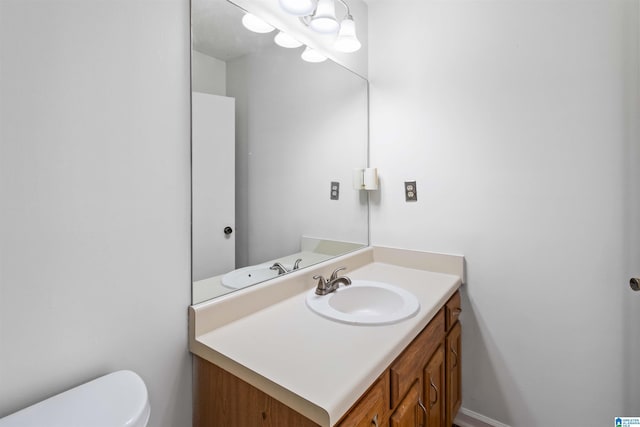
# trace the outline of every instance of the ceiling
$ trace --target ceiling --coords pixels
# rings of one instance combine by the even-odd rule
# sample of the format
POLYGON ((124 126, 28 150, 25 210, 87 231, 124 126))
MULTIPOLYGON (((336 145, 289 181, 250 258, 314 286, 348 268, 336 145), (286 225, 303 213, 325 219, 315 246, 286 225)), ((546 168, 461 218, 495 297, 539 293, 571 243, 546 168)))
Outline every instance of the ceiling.
POLYGON ((240 57, 257 50, 264 46, 273 44, 272 38, 274 34, 268 35, 252 33, 244 28, 241 22, 244 11, 226 0, 192 0, 192 29, 193 49, 212 57, 225 61, 240 57))

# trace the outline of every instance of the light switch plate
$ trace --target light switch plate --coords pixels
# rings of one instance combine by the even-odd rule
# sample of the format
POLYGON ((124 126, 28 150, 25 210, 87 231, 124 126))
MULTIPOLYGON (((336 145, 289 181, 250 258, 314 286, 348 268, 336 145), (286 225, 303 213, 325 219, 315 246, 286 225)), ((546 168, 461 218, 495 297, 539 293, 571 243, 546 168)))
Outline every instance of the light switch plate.
POLYGON ((338 182, 331 182, 330 200, 338 200, 339 198, 339 189, 340 183, 338 182))
POLYGON ((404 185, 405 191, 405 200, 406 202, 410 202, 417 201, 417 188, 416 181, 405 181, 404 185))

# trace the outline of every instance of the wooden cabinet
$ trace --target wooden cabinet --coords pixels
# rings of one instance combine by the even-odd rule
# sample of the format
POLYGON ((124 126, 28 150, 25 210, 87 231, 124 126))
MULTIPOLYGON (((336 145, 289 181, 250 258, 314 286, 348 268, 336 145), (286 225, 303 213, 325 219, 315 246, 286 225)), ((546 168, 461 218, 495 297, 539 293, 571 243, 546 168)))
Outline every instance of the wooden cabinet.
POLYGON ((389 411, 389 376, 388 371, 386 371, 367 392, 359 400, 342 419, 338 425, 340 426, 359 427, 382 427, 389 411))
POLYGON ((413 383, 391 416, 389 423, 389 427, 415 427, 419 426, 432 427, 443 427, 445 422, 444 389, 444 349, 441 344, 424 368, 422 376, 413 383))
MULTIPOLYGON (((335 427, 451 427, 461 403, 461 326, 458 320, 460 312, 460 294, 456 292, 430 322, 368 390, 337 423, 335 427)), ((220 368, 196 356, 194 360, 194 427, 317 427, 317 424, 263 392, 220 368)))
POLYGON ((286 426, 297 427, 319 427, 317 424, 267 394, 219 367, 195 355, 194 360, 194 401, 193 426, 206 427, 280 427, 286 426))
POLYGON ((440 345, 432 356, 424 370, 423 377, 423 392, 425 409, 427 414, 426 427, 445 427, 445 416, 446 412, 445 401, 445 356, 444 345, 440 345))
POLYGON ((445 326, 447 331, 451 330, 451 329, 458 320, 459 316, 461 312, 461 303, 460 292, 458 291, 449 299, 445 305, 445 326))
POLYGON ((447 426, 451 426, 456 415, 461 405, 462 400, 461 391, 461 326, 458 322, 453 325, 452 329, 448 332, 445 343, 447 351, 446 366, 447 374, 446 372, 447 413, 446 418, 447 426))
MULTIPOLYGON (((429 391, 430 380, 434 375, 428 377, 424 375, 435 370, 430 361, 435 359, 438 349, 442 350, 445 331, 445 315, 444 310, 440 310, 423 331, 413 341, 390 367, 391 383, 391 400, 392 408, 396 408, 394 414, 397 420, 402 420, 401 426, 422 426, 426 420, 432 419, 430 411, 425 407, 426 397, 429 391), (405 424, 411 415, 407 413, 407 405, 411 405, 416 420, 414 424, 405 424), (401 415, 396 415, 399 411, 401 415)), ((442 416, 438 405, 436 409, 438 418, 442 416)), ((441 427, 444 419, 438 423, 429 425, 441 427)), ((390 426, 394 427, 394 423, 390 421, 390 426)))
POLYGON ((419 426, 436 427, 444 427, 445 421, 444 387, 445 383, 445 354, 444 350, 445 328, 445 311, 443 308, 429 324, 390 367, 391 377, 391 401, 393 406, 396 402, 401 402, 390 419, 390 427, 400 426, 415 427, 419 426), (408 419, 415 419, 411 423, 408 419))
POLYGON ((422 380, 423 371, 431 356, 442 342, 444 335, 444 313, 441 309, 427 326, 392 364, 390 368, 391 386, 391 404, 394 408, 404 396, 416 380, 422 380))
POLYGON ((422 425, 421 421, 423 418, 422 410, 421 391, 420 392, 421 382, 417 379, 409 388, 405 396, 399 403, 389 420, 389 427, 413 427, 422 425))
POLYGON ((445 378, 446 382, 445 386, 446 394, 446 426, 451 426, 460 407, 462 402, 461 373, 461 325, 458 319, 461 312, 461 305, 460 292, 458 291, 449 299, 445 306, 447 335, 445 341, 445 350, 446 356, 445 365, 446 373, 445 378))

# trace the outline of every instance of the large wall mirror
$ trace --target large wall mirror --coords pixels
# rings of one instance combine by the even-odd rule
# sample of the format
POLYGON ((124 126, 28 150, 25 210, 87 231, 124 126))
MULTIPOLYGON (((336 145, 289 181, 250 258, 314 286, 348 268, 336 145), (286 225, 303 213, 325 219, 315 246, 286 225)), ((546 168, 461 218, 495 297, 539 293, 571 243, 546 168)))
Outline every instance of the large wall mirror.
POLYGON ((353 170, 367 166, 368 136, 368 85, 365 79, 330 60, 320 63, 308 63, 300 59, 301 48, 288 50, 273 43, 275 33, 259 34, 248 31, 240 24, 245 11, 226 0, 192 0, 192 249, 193 304, 198 303, 314 264, 368 245, 368 197, 365 191, 354 190, 352 183, 353 170))

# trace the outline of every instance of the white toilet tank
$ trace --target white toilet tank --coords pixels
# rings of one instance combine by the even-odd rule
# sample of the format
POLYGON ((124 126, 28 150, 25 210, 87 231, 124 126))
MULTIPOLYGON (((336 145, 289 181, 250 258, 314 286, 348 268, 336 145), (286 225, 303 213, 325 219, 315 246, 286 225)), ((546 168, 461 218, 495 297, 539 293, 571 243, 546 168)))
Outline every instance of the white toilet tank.
POLYGON ((145 427, 149 419, 150 409, 146 385, 136 373, 126 370, 122 370, 104 376, 74 388, 0 419, 0 427, 145 427))

